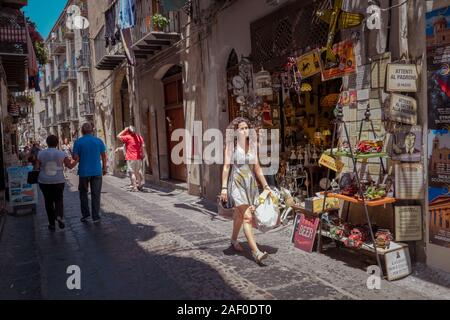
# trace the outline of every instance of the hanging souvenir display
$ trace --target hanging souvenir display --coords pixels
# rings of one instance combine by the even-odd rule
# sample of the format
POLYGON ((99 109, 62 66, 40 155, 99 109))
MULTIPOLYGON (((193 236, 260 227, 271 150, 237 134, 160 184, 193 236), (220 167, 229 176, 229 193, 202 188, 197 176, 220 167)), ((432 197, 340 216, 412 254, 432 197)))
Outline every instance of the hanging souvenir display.
POLYGON ((315 50, 301 56, 297 59, 297 66, 300 74, 303 80, 304 79, 310 77, 321 72, 321 68, 320 55, 319 50, 315 50))
POLYGON ((356 72, 356 62, 354 52, 354 48, 353 41, 349 40, 345 40, 334 45, 332 51, 335 55, 337 60, 336 63, 323 66, 322 71, 322 80, 326 81, 342 77, 346 75, 352 74, 356 72))
POLYGON ((340 62, 341 57, 338 51, 337 53, 333 46, 336 33, 340 30, 356 27, 360 25, 364 19, 364 15, 358 13, 354 13, 343 11, 342 8, 343 0, 335 0, 333 4, 333 8, 324 10, 318 10, 316 14, 323 21, 329 24, 329 29, 326 47, 322 49, 322 52, 325 53, 322 57, 324 63, 324 67, 336 67, 340 62))
POLYGON ((272 77, 268 71, 266 71, 262 68, 259 72, 255 74, 255 87, 256 87, 255 91, 256 95, 261 96, 268 96, 273 95, 272 82, 272 77))
POLYGON ((301 92, 301 87, 302 77, 298 67, 296 59, 293 57, 289 57, 288 60, 287 64, 285 65, 286 75, 285 74, 286 79, 286 83, 285 87, 293 90, 298 93, 301 92))

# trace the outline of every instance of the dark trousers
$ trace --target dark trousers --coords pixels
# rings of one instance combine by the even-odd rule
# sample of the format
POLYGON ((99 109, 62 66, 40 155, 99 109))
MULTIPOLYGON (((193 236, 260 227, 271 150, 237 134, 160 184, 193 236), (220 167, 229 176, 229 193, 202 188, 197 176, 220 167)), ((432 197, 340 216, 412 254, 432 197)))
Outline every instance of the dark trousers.
POLYGON ((78 188, 80 196, 81 210, 83 217, 90 217, 90 211, 88 199, 88 194, 89 186, 90 184, 91 194, 92 218, 95 220, 100 218, 99 212, 100 210, 100 206, 102 183, 102 176, 97 176, 93 177, 79 177, 79 188, 78 188))
POLYGON ((45 206, 48 218, 49 224, 51 225, 55 225, 55 221, 57 217, 63 218, 64 205, 63 204, 63 197, 65 184, 63 183, 61 184, 39 184, 41 190, 44 196, 45 202, 45 206))

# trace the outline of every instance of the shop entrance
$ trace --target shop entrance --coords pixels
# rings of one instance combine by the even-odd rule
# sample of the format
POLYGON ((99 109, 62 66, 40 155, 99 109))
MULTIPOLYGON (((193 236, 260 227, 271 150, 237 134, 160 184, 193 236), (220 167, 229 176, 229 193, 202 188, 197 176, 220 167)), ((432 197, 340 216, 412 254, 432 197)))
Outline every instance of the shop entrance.
MULTIPOLYGON (((167 71, 166 75, 162 79, 164 87, 164 94, 165 114, 167 123, 166 124, 166 128, 169 163, 169 173, 170 179, 186 182, 187 180, 187 168, 186 164, 177 165, 173 163, 171 157, 172 149, 180 142, 174 141, 176 142, 171 141, 171 137, 173 132, 178 129, 185 129, 185 118, 183 108, 183 92, 181 66, 176 65, 167 71)), ((179 155, 183 157, 184 153, 179 155)))

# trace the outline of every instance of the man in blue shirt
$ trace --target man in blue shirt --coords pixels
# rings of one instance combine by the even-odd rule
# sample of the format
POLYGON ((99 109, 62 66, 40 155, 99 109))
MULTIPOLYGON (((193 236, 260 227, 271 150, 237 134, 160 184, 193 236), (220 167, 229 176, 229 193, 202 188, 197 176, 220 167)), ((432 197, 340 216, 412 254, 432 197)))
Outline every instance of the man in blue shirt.
POLYGON ((98 138, 93 136, 93 126, 89 123, 84 123, 81 130, 83 137, 76 141, 73 148, 73 160, 79 164, 78 172, 79 180, 79 188, 82 216, 81 221, 85 223, 90 215, 88 196, 89 183, 91 190, 91 195, 92 217, 94 223, 100 222, 100 217, 99 213, 100 209, 100 203, 102 184, 102 176, 106 175, 107 161, 106 148, 103 142, 98 138))

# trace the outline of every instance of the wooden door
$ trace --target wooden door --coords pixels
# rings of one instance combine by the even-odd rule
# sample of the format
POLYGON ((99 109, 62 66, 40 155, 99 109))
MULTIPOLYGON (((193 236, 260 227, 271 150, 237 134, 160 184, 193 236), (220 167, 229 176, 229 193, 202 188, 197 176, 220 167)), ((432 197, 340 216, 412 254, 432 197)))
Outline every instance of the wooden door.
POLYGON ((152 143, 152 135, 151 137, 152 129, 152 114, 149 109, 147 112, 147 137, 145 145, 146 145, 146 150, 147 154, 148 162, 145 167, 146 169, 146 173, 151 175, 152 173, 152 162, 151 164, 152 159, 151 154, 152 146, 151 141, 152 143))
MULTIPOLYGON (((163 80, 164 85, 165 105, 166 124, 167 132, 167 139, 169 163, 169 170, 170 178, 176 180, 187 182, 187 168, 186 164, 177 165, 172 162, 171 155, 172 151, 175 146, 180 143, 179 141, 171 142, 171 134, 177 129, 185 129, 185 118, 183 108, 183 95, 181 73, 172 76, 163 80)), ((179 156, 184 156, 184 153, 179 156)))

